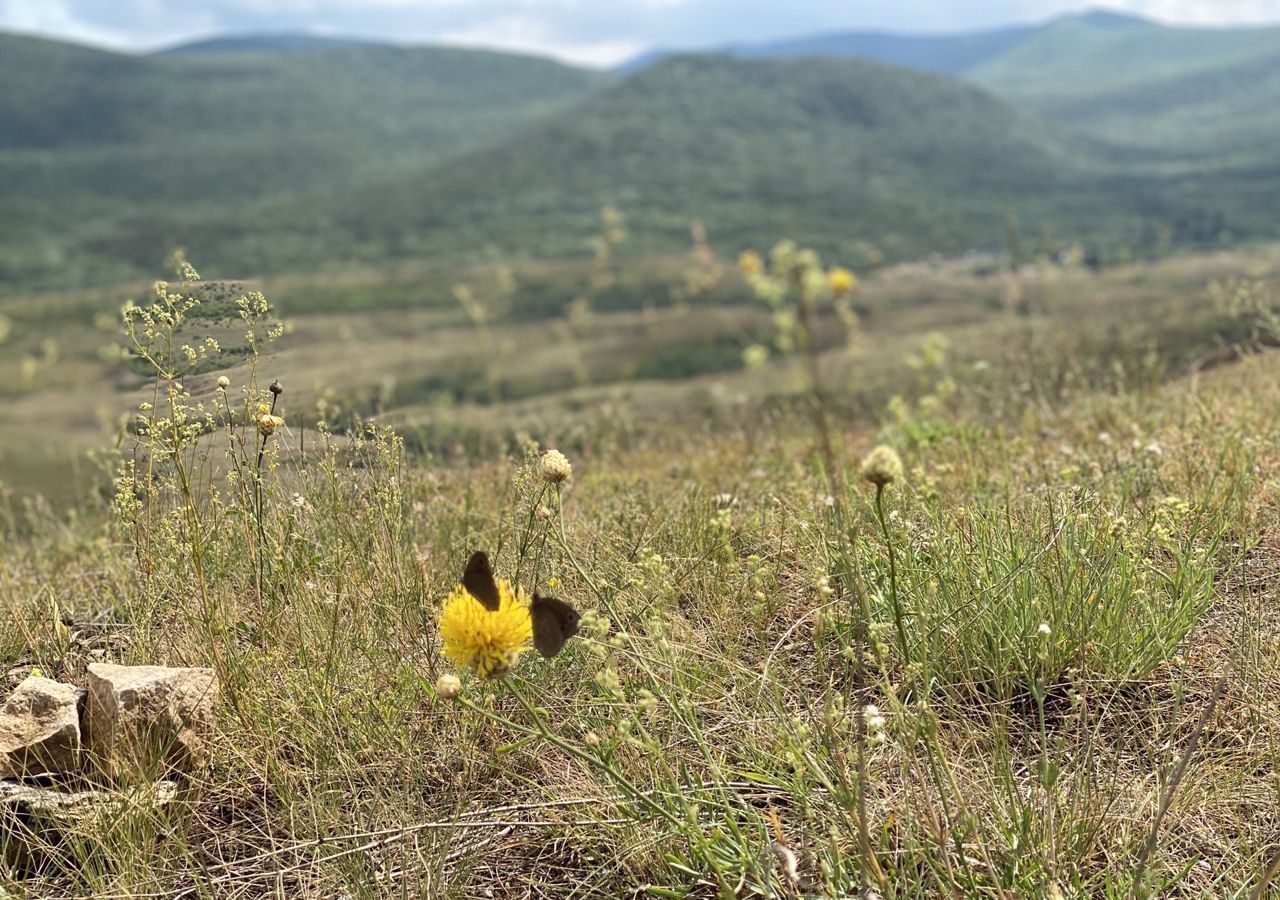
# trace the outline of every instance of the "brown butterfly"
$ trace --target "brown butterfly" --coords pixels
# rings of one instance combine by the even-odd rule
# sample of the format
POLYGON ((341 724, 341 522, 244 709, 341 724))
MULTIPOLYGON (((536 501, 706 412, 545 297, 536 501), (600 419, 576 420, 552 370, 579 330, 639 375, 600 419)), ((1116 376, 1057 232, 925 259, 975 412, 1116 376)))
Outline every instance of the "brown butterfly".
POLYGON ((497 611, 500 606, 500 593, 489 558, 485 552, 477 551, 472 555, 467 564, 462 579, 463 587, 489 611, 497 611))
POLYGON ((569 638, 577 634, 581 617, 568 603, 557 598, 542 596, 535 592, 530 606, 534 646, 543 657, 553 657, 561 651, 569 638))
MULTIPOLYGON (((532 624, 534 646, 542 656, 550 658, 558 654, 569 638, 577 634, 581 617, 568 603, 557 598, 541 596, 535 592, 529 608, 532 624)), ((477 551, 471 557, 464 571, 462 581, 463 587, 489 611, 498 611, 500 604, 500 593, 489 558, 483 551, 477 551)))

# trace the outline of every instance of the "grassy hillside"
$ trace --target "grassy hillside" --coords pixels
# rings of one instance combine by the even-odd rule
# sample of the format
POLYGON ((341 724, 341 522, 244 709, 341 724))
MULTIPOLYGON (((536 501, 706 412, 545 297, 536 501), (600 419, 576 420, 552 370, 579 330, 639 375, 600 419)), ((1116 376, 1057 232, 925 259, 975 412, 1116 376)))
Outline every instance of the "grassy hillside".
POLYGON ((1267 49, 1166 74, 1148 74, 1066 93, 1032 94, 1024 98, 1011 88, 1011 96, 1030 110, 1081 134, 1086 134, 1126 151, 1132 158, 1166 170, 1203 171, 1269 163, 1275 159, 1274 149, 1280 134, 1280 35, 1278 31, 1267 49))
MULTIPOLYGON (((814 356, 776 354, 757 369, 660 382, 594 372, 584 385, 507 403, 447 400, 379 413, 362 426, 338 415, 339 392, 367 379, 459 372, 485 345, 439 308, 309 314, 300 298, 330 280, 289 286, 302 312, 274 347, 245 354, 242 320, 227 326, 228 295, 195 287, 178 332, 133 330, 159 369, 68 351, 0 407, 4 475, 22 490, 42 455, 62 451, 75 402, 99 403, 124 420, 113 441, 95 440, 112 478, 72 499, 75 516, 0 489, 0 657, 8 690, 35 672, 83 687, 92 663, 210 666, 220 683, 209 756, 165 805, 143 740, 102 780, 91 767, 38 782, 54 794, 95 789, 72 810, 48 803, 5 818, 0 889, 20 897, 686 898, 813 897, 1253 900, 1274 897, 1280 666, 1276 510, 1280 503, 1280 356, 1250 351, 1277 340, 1277 249, 1104 271, 1035 269, 1014 278, 921 264, 875 274, 853 293, 864 323, 814 356), (583 614, 580 631, 551 659, 521 644, 520 605, 504 638, 465 595, 445 605, 474 549, 491 552, 498 574, 527 590, 552 591, 583 614), (472 671, 486 635, 511 667, 491 680, 472 671), (441 627, 460 602, 473 612, 471 637, 441 627), (1205 302, 1205 280, 1234 276, 1225 304, 1205 302), (897 452, 872 470, 859 464, 877 442, 897 452), (501 435, 484 452, 464 435, 480 427, 501 435), (569 458, 550 475, 539 453, 551 446, 569 458), (182 341, 210 352, 193 362, 169 351, 182 341), (422 454, 424 429, 441 439, 422 454)), ((762 302, 619 313, 573 325, 593 367, 672 347, 696 333, 775 322, 762 302)), ((18 342, 39 340, 32 323, 101 343, 120 339, 119 297, 51 296, 4 304, 18 342)), ((567 355, 544 322, 493 321, 503 366, 521 387, 553 382, 567 355)), ((824 291, 810 308, 821 336, 836 316, 824 291)), ((21 374, 5 369, 0 391, 14 391, 21 374)))
POLYGON ((1043 197, 1056 227, 1089 241, 1116 221, 1141 222, 1135 231, 1123 231, 1122 241, 1149 249, 1165 243, 1206 243, 1230 237, 1275 235, 1274 207, 1280 196, 1274 150, 1280 134, 1280 28, 1205 29, 1172 27, 1135 17, 1097 12, 1061 17, 1044 25, 959 35, 915 36, 880 34, 839 34, 732 49, 738 55, 819 59, 832 56, 854 56, 887 61, 917 69, 945 71, 984 88, 1052 127, 1057 138, 1071 146, 1071 155, 1087 173, 1082 189, 1096 194, 1094 219, 1077 219, 1070 208, 1054 205, 1057 198, 1043 197))
POLYGON ((1136 19, 1114 20, 1108 17, 1076 16, 1057 19, 1001 54, 997 54, 964 71, 968 78, 1032 108, 1215 70, 1280 50, 1280 28, 1227 28, 1221 29, 1172 27, 1136 19))
MULTIPOLYGON (((990 96, 952 80, 854 60, 779 61, 693 55, 664 61, 491 149, 373 187, 363 184, 341 193, 318 220, 342 237, 315 233, 320 242, 342 241, 357 252, 435 256, 470 252, 493 243, 510 251, 549 255, 582 254, 606 201, 624 209, 632 229, 632 252, 682 247, 690 220, 702 219, 719 245, 731 250, 789 233, 849 255, 869 241, 897 256, 1001 243, 1007 213, 1025 209, 1028 222, 1077 202, 1069 155, 1047 130, 990 96)), ((302 219, 301 204, 285 218, 302 219)))
POLYGON ((282 32, 254 32, 242 34, 227 34, 186 42, 167 48, 161 52, 168 54, 242 52, 297 51, 303 52, 367 46, 387 46, 387 42, 349 37, 328 36, 286 31, 282 32))
POLYGON ((791 58, 854 57, 882 61, 919 70, 945 72, 977 84, 1035 114, 1104 144, 1094 149, 1105 159, 1115 155, 1141 166, 1184 172, 1210 161, 1217 167, 1269 160, 1280 131, 1280 32, 1280 28, 1177 28, 1130 16, 1096 12, 1062 17, 1041 25, 948 35, 909 35, 885 33, 847 33, 730 48, 728 52, 747 57, 791 58))
MULTIPOLYGON (((1280 52, 1280 28, 1205 28, 1175 27, 1132 16, 1099 11, 1056 18, 1043 24, 955 34, 925 35, 867 32, 834 33, 795 39, 726 48, 726 52, 745 57, 772 58, 854 57, 959 76, 1034 110, 1051 112, 1077 103, 1081 109, 1112 94, 1125 95, 1168 83, 1168 97, 1152 98, 1168 104, 1190 91, 1189 100, 1203 99, 1212 86, 1174 90, 1177 80, 1199 78, 1217 81, 1220 71, 1234 69, 1280 52)), ((1237 88, 1246 87, 1247 76, 1242 72, 1237 88)))
POLYGON ((1280 132, 1280 69, 1272 30, 1199 32, 1098 14, 1062 19, 1042 27, 951 39, 931 38, 914 49, 988 87, 851 58, 745 59, 708 55, 670 58, 625 78, 583 72, 541 60, 474 51, 373 46, 257 49, 253 41, 140 58, 5 36, 0 71, 14 87, 0 99, 0 173, 12 187, 0 201, 0 288, 118 281, 151 272, 173 245, 188 245, 212 274, 230 276, 424 259, 454 265, 490 252, 549 257, 587 254, 601 204, 613 203, 629 216, 632 253, 668 252, 683 246, 689 221, 703 219, 721 250, 732 251, 789 233, 857 263, 873 246, 895 258, 1005 246, 1013 222, 1024 244, 1057 247, 1082 240, 1097 257, 1276 236, 1280 183, 1270 150, 1280 132))
POLYGON ((594 90, 604 76, 538 59, 504 54, 440 48, 351 47, 307 52, 201 52, 132 57, 11 35, 0 35, 0 176, 6 187, 0 209, 0 282, 30 280, 84 265, 87 253, 99 267, 122 259, 153 268, 165 252, 163 244, 130 245, 128 234, 150 219, 164 232, 172 223, 201 221, 216 213, 232 232, 256 204, 270 205, 285 196, 318 192, 374 174, 409 171, 500 137, 527 121, 567 105, 594 90))

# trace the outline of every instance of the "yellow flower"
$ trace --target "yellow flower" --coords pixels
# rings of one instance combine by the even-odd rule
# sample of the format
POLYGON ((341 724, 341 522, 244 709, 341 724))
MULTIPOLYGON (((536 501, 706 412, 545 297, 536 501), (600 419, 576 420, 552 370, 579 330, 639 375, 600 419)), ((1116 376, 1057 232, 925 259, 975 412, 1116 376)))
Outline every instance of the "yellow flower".
POLYGON ((491 678, 503 675, 514 665, 532 637, 532 625, 527 596, 520 587, 513 588, 506 579, 498 579, 500 601, 498 610, 490 611, 461 585, 457 585, 446 600, 440 622, 440 630, 445 654, 457 665, 469 667, 480 678, 491 678))
POLYGON ((259 432, 264 436, 269 436, 275 432, 278 428, 283 426, 285 422, 283 418, 269 414, 265 414, 260 416, 257 423, 259 432))
POLYGON ((757 343, 749 346, 744 349, 742 356, 744 364, 751 369, 760 369, 768 363, 769 353, 768 348, 757 343))
POLYGON ((828 274, 828 283, 832 293, 838 296, 844 296, 852 292, 856 286, 857 280, 853 272, 843 267, 834 267, 828 274))
POLYGON ((744 252, 740 255, 738 263, 740 271, 746 276, 754 276, 760 274, 763 270, 763 262, 759 254, 754 251, 749 250, 744 252))

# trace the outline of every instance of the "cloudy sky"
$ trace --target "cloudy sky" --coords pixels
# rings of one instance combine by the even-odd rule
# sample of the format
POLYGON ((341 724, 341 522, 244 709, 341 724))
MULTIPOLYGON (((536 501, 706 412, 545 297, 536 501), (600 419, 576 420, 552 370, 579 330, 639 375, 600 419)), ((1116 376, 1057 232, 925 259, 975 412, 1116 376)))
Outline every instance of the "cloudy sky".
POLYGON ((950 31, 1033 21, 1095 5, 1173 22, 1215 25, 1280 21, 1280 0, 993 0, 0 0, 0 28, 52 35, 121 48, 145 49, 226 32, 291 31, 353 35, 405 42, 442 42, 535 51, 586 64, 611 65, 650 47, 698 47, 799 35, 841 29, 888 29, 906 31, 950 31))

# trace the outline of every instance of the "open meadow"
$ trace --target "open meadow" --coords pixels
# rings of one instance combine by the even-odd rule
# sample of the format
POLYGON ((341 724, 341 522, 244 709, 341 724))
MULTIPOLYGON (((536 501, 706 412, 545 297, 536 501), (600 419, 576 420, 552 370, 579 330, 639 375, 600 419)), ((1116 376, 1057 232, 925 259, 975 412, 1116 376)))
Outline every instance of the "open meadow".
POLYGON ((0 900, 475 900, 1280 900, 1280 0, 863 0, 0 0, 0 900))
MULTIPOLYGON (((221 689, 210 763, 165 804, 144 792, 76 816, 36 816, 5 832, 2 882, 11 896, 180 897, 1275 897, 1280 850, 1280 545, 1280 360, 1274 356, 1279 249, 1266 246, 1101 269, 1046 258, 1015 273, 975 258, 883 267, 857 282, 792 245, 726 260, 696 242, 690 256, 273 280, 251 285, 179 278, 160 288, 29 295, 0 304, 5 492, 0 640, 12 685, 33 671, 78 684, 93 661, 212 667, 221 689), (562 652, 546 658, 503 632, 468 594, 470 631, 441 627, 470 553, 483 548, 512 591, 555 593, 582 616, 562 652)), ((155 775, 141 768, 122 777, 135 788, 155 775)))

